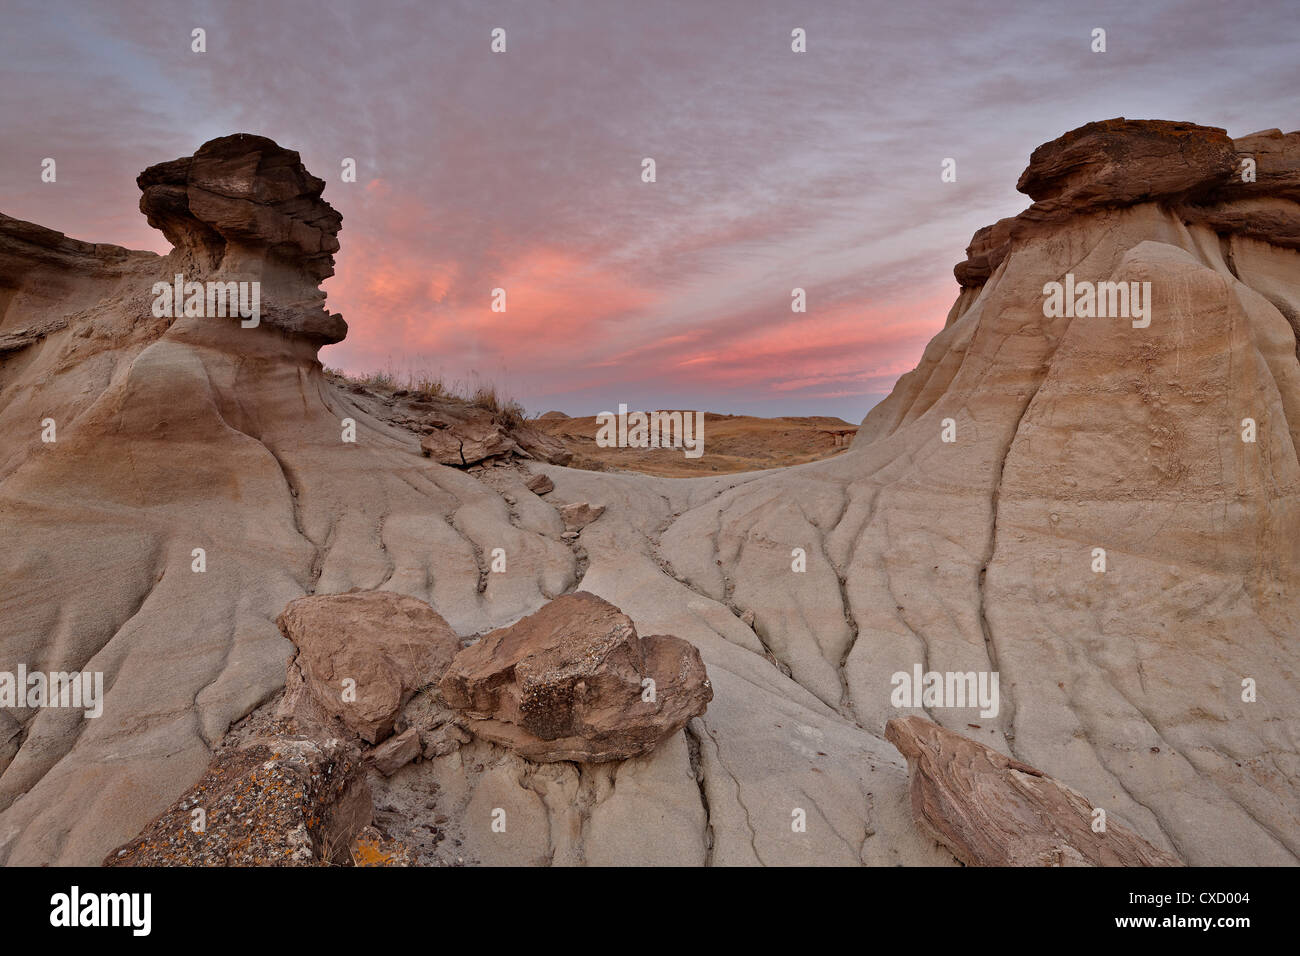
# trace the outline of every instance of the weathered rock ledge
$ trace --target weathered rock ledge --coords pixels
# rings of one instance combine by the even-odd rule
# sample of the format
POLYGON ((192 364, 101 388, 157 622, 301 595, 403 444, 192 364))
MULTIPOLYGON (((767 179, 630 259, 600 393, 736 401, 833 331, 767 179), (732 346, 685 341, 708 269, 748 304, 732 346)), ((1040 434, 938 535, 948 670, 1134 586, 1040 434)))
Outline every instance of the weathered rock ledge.
POLYGON ((1098 823, 1097 809, 1081 794, 1027 765, 925 719, 917 716, 889 720, 885 737, 908 759, 911 803, 916 824, 969 866, 1181 866, 1176 857, 1156 848, 1116 821, 1098 823))
POLYGON ((1285 248, 1300 249, 1300 131, 1284 134, 1275 128, 1232 140, 1223 129, 1182 122, 1116 119, 1089 123, 1035 149, 1016 187, 1036 201, 1026 211, 976 231, 968 247, 966 259, 953 268, 960 286, 971 289, 985 283, 1009 253, 1013 244, 1049 234, 1077 217, 1154 201, 1174 211, 1186 224, 1203 223, 1225 234, 1239 234, 1285 248), (1248 158, 1254 161, 1253 181, 1246 176, 1242 163, 1248 158))

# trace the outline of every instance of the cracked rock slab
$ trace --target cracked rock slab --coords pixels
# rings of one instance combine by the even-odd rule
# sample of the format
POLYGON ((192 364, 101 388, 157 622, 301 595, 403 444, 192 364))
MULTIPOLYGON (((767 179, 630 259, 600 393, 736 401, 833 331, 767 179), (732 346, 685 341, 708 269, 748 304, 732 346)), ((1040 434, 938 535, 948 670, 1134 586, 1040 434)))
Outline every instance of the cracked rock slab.
POLYGON ((470 414, 462 419, 454 420, 447 418, 430 420, 435 429, 421 440, 422 454, 443 464, 455 467, 465 467, 492 458, 517 452, 520 448, 490 413, 484 411, 470 414))

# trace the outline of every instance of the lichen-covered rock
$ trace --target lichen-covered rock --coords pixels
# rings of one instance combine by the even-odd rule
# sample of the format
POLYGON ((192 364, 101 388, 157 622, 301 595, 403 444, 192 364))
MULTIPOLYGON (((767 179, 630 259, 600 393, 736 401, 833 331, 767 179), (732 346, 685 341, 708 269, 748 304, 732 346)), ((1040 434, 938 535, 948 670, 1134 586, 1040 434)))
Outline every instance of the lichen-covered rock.
POLYGON ((558 598, 514 625, 494 631, 459 654, 440 684, 445 702, 472 717, 469 727, 473 734, 503 745, 532 760, 596 762, 624 759, 646 753, 705 709, 713 693, 699 652, 689 643, 665 634, 639 638, 630 620, 614 606, 590 593, 579 592, 558 598))
POLYGON ((358 835, 351 848, 350 853, 353 865, 359 867, 406 867, 411 865, 409 848, 400 841, 386 838, 375 826, 367 826, 358 835))
POLYGON ((300 736, 255 737, 247 747, 219 752, 200 781, 192 787, 129 843, 107 854, 103 866, 298 866, 345 862, 357 834, 370 822, 372 810, 370 793, 356 748, 337 740, 315 741, 300 736))

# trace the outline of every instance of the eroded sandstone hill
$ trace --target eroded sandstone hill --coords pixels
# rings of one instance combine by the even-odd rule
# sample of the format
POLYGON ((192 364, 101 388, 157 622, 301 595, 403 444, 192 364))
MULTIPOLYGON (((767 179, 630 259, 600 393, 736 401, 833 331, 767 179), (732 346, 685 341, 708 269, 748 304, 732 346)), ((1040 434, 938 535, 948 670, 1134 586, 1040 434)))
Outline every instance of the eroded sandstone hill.
POLYGON ((315 353, 347 328, 324 309, 318 281, 330 273, 340 221, 294 154, 259 136, 230 136, 141 174, 142 209, 176 246, 167 257, 78 242, 27 223, 0 218, 0 667, 104 672, 103 716, 58 708, 0 709, 0 862, 96 863, 199 781, 230 726, 280 693, 292 647, 274 623, 291 599, 358 588, 392 590, 428 601, 461 638, 509 624, 579 586, 623 610, 642 634, 675 634, 699 647, 713 688, 707 711, 648 755, 602 765, 535 764, 479 738, 399 770, 380 799, 447 822, 466 862, 951 864, 957 861, 912 820, 904 758, 882 737, 888 718, 921 713, 1065 784, 1162 852, 1190 864, 1294 864, 1300 856, 1298 630, 1300 361, 1300 134, 1262 133, 1232 141, 1221 129, 1115 119, 1079 129, 1037 150, 1019 184, 1035 204, 977 235, 957 275, 962 289, 942 331, 840 457, 777 471, 677 480, 519 464, 468 474, 420 455, 420 434, 381 419, 325 378, 315 353), (180 272, 188 279, 260 279, 264 316, 256 328, 228 318, 153 318, 151 286, 180 272), (1044 314, 1044 286, 1070 274, 1075 282, 1151 282, 1150 322, 1044 314), (1000 708, 893 707, 891 676, 922 670, 999 673, 1000 708), (558 509, 582 501, 606 509, 574 538, 558 509), (526 468, 555 482, 544 499, 528 490, 526 468), (493 548, 508 554, 508 573, 489 571, 493 548), (490 830, 496 807, 512 821, 504 834, 490 830), (1241 440, 1245 418, 1256 422, 1257 442, 1241 440), (1255 181, 1242 181, 1242 157, 1255 161, 1255 181), (340 439, 350 417, 357 441, 340 439))

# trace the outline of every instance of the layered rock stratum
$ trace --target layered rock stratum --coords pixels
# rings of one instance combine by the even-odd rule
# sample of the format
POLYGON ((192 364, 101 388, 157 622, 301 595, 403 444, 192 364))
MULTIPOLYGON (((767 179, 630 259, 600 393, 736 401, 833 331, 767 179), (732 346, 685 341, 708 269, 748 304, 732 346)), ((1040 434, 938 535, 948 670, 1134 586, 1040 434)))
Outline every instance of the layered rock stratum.
POLYGON ((1148 862, 1294 865, 1300 855, 1298 636, 1300 329, 1300 134, 1270 131, 1232 140, 1221 130, 1181 123, 1113 120, 1084 127, 1036 150, 1020 183, 1034 205, 976 235, 956 272, 961 291, 942 329, 841 455, 788 469, 685 480, 585 471, 514 458, 472 474, 421 454, 422 432, 387 419, 324 375, 316 351, 347 331, 325 308, 318 281, 330 272, 340 220, 296 155, 259 136, 228 136, 141 175, 142 209, 176 246, 167 257, 78 242, 32 224, 0 218, 0 671, 102 671, 106 696, 98 719, 67 708, 0 708, 0 861, 10 864, 98 863, 203 783, 232 725, 280 700, 294 648, 275 621, 295 598, 376 589, 424 601, 465 641, 505 626, 580 588, 618 607, 643 635, 673 634, 698 648, 714 695, 706 711, 642 756, 595 764, 537 762, 463 731, 425 687, 408 699, 394 732, 416 727, 422 755, 370 781, 386 808, 375 819, 426 861, 542 864, 956 864, 959 858, 913 820, 906 761, 884 737, 887 720, 916 714, 1060 782, 1155 850, 1148 862), (182 271, 188 280, 261 279, 264 320, 151 315, 151 285, 182 271), (1044 314, 1044 287, 1069 275, 1079 282, 1151 282, 1151 321, 1044 314), (998 673, 999 708, 894 705, 896 673, 998 673), (561 508, 604 510, 567 539, 561 508), (402 825, 427 818, 439 833, 427 841, 402 825), (540 473, 555 485, 543 499, 526 484, 540 473))

